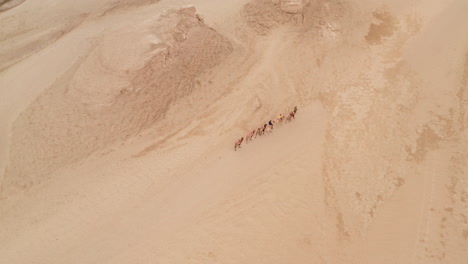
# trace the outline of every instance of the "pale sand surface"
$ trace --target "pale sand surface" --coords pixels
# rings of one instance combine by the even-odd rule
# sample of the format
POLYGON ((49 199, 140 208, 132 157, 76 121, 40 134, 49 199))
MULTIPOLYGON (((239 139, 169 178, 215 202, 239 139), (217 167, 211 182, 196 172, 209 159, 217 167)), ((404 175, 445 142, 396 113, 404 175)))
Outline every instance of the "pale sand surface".
POLYGON ((6 2, 0 20, 0 263, 395 263, 468 263, 468 142, 466 125, 468 121, 468 2, 464 0, 384 0, 314 0, 308 1, 254 0, 146 0, 118 1, 31 0, 6 2), (300 108, 295 120, 233 152, 233 141, 277 115, 289 111, 295 104, 300 108))

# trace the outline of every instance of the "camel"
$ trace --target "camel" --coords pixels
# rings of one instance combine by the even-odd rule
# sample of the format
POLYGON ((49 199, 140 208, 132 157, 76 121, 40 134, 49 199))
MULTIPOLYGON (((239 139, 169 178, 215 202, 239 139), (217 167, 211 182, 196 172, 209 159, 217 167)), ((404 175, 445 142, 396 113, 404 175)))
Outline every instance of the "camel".
POLYGON ((262 134, 262 130, 263 130, 261 126, 260 129, 259 127, 256 131, 256 133, 255 137, 263 135, 262 134))
POLYGON ((246 143, 247 143, 252 140, 252 138, 255 134, 256 130, 254 130, 250 132, 246 137, 246 143))
POLYGON ((244 137, 241 138, 235 142, 235 150, 236 152, 237 148, 241 148, 241 145, 244 139, 244 137))

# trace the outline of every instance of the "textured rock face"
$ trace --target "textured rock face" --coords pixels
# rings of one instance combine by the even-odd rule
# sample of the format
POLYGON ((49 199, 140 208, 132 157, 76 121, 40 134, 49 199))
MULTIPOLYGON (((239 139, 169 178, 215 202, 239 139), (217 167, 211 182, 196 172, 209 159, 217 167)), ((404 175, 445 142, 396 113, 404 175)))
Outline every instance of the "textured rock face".
POLYGON ((304 7, 310 0, 281 0, 281 9, 286 12, 289 13, 300 13, 302 12, 304 7))

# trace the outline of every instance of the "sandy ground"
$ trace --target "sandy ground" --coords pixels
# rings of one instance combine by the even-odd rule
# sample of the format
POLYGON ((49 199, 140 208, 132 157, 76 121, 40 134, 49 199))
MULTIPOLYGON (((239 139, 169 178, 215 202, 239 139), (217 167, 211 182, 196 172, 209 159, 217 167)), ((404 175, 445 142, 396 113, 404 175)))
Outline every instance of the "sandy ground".
POLYGON ((468 145, 467 130, 468 88, 468 2, 464 0, 437 1, 305 0, 146 0, 116 1, 29 0, 0 2, 0 125, 0 263, 393 263, 468 263, 468 145), (233 141, 296 105, 300 108, 295 120, 233 151, 233 141))

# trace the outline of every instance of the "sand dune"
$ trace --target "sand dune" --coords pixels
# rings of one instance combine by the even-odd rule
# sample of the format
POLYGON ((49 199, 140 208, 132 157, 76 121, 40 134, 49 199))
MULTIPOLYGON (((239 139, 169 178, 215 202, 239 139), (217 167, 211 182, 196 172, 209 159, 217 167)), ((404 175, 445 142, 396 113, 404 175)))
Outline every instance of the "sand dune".
POLYGON ((213 0, 141 1, 29 1, 0 13, 0 93, 0 185, 0 254, 5 263, 465 263, 468 258, 467 191, 467 123, 468 35, 466 31, 468 4, 462 0, 440 1, 417 1, 239 0, 226 2, 213 0), (289 111, 296 104, 299 108, 297 119, 233 151, 233 141, 277 115, 289 111))
POLYGON ((103 36, 87 55, 53 84, 47 91, 35 99, 13 124, 10 155, 12 161, 6 170, 5 185, 17 185, 24 187, 37 181, 32 176, 42 178, 44 174, 84 157, 94 151, 116 141, 125 139, 152 125, 163 116, 171 102, 188 94, 200 84, 196 78, 217 64, 231 52, 232 48, 229 42, 208 27, 196 16, 194 7, 169 13, 160 18, 164 20, 162 32, 154 32, 153 27, 159 27, 158 22, 142 24, 115 30, 103 36), (129 36, 128 41, 122 41, 121 35, 129 36))

